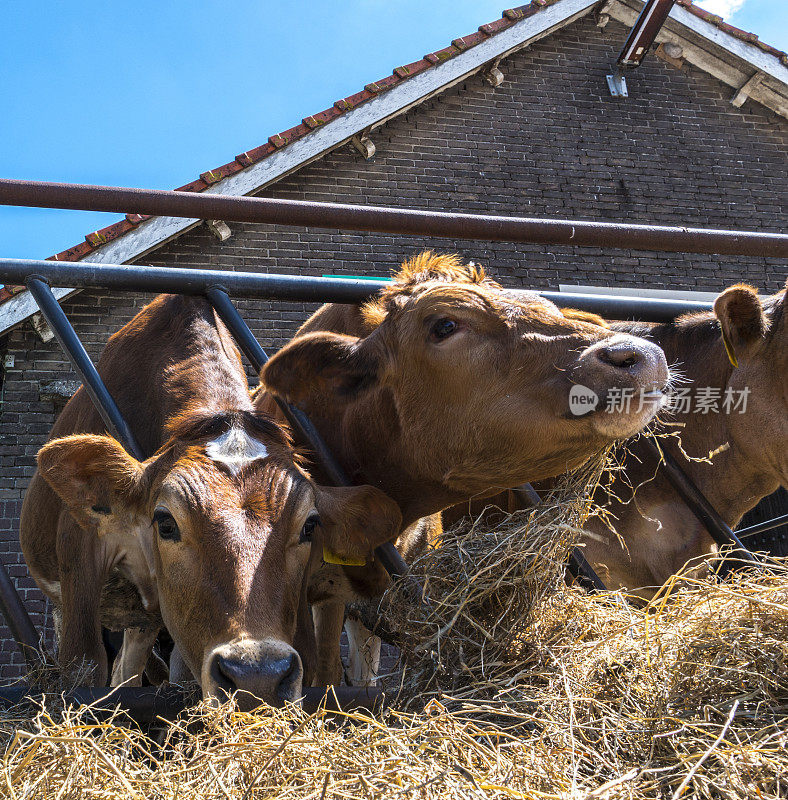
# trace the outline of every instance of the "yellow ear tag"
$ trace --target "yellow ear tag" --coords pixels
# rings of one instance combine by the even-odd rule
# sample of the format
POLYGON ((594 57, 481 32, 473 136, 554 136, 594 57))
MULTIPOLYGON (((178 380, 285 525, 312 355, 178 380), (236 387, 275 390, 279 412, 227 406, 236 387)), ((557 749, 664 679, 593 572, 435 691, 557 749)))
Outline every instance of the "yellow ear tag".
POLYGON ((363 566, 367 563, 365 559, 343 557, 335 553, 324 546, 323 549, 323 560, 325 563, 348 566, 363 566))
POLYGON ((734 368, 738 367, 738 361, 733 348, 730 343, 724 331, 725 330, 721 330, 722 335, 722 339, 726 352, 730 362, 734 368))

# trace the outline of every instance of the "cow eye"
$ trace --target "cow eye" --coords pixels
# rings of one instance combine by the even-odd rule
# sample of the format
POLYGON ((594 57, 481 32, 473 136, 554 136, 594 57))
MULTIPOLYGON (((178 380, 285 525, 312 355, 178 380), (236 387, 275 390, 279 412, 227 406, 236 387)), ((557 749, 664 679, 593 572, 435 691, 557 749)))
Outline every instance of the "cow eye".
POLYGON ((156 525, 160 538, 169 541, 179 541, 181 537, 177 523, 170 513, 164 508, 155 508, 152 522, 156 525))
POLYGON ((447 338, 457 331, 457 322, 449 318, 441 318, 434 322, 430 329, 430 338, 434 341, 440 341, 447 338))
POLYGON ((313 512, 308 517, 301 531, 299 539, 299 543, 306 543, 312 541, 313 534, 316 526, 320 525, 320 519, 317 513, 313 512))

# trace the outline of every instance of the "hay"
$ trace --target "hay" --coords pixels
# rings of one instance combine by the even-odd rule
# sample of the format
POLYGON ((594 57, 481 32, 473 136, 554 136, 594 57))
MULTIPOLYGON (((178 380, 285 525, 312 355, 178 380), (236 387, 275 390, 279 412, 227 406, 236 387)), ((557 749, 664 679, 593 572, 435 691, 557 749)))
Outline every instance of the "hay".
POLYGON ((586 494, 563 490, 549 510, 519 514, 491 530, 476 525, 452 531, 441 548, 428 552, 416 567, 428 578, 431 608, 415 608, 393 591, 384 604, 386 623, 409 642, 397 679, 394 708, 375 718, 358 713, 338 718, 286 709, 242 713, 230 703, 215 709, 205 703, 165 730, 161 740, 119 720, 97 723, 88 709, 55 709, 56 698, 38 710, 19 708, 0 717, 3 758, 0 794, 11 798, 326 798, 745 798, 775 798, 788 796, 788 578, 783 570, 737 576, 723 584, 710 579, 671 586, 648 608, 633 607, 620 593, 590 595, 562 583, 560 565, 589 509, 586 494))

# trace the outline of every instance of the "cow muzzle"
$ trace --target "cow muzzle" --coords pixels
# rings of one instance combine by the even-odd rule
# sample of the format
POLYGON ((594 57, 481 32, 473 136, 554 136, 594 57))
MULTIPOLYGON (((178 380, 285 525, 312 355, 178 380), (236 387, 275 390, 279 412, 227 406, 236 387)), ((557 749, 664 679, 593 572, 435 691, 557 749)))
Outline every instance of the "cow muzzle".
POLYGON ((202 681, 203 695, 214 697, 222 701, 234 694, 241 709, 249 709, 263 701, 272 706, 280 707, 286 703, 300 702, 302 689, 303 669, 299 654, 289 645, 279 640, 267 639, 263 640, 243 640, 218 646, 208 653, 204 661, 202 681))
POLYGON ((635 434, 651 421, 665 403, 670 374, 664 353, 660 347, 644 339, 623 334, 617 334, 588 347, 579 357, 571 374, 573 385, 570 397, 570 415, 582 417, 592 414, 594 427, 599 433, 615 438, 625 438, 635 434))

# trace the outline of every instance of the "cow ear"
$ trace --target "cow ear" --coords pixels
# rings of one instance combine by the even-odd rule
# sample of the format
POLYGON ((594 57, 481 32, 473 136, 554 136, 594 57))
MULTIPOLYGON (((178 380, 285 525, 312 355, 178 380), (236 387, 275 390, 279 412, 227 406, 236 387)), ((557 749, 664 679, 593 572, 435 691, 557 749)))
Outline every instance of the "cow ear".
POLYGON ((737 368, 739 358, 748 358, 760 344, 767 331, 768 323, 760 300, 755 290, 747 285, 741 284, 728 288, 718 296, 714 304, 714 311, 719 321, 724 346, 731 364, 737 368))
POLYGON ((264 367, 261 373, 261 380, 271 392, 297 405, 311 396, 324 396, 328 392, 342 399, 350 399, 377 382, 380 369, 380 362, 373 334, 365 339, 321 331, 298 336, 276 354, 264 367))
POLYGON ((74 435, 49 441, 38 453, 38 469, 42 476, 63 501, 76 521, 84 527, 99 525, 131 504, 141 500, 141 486, 144 470, 142 465, 126 452, 116 440, 108 436, 92 435, 74 435))
POLYGON ((320 517, 324 561, 344 565, 362 565, 370 561, 376 547, 397 537, 401 531, 402 516, 397 504, 377 488, 367 485, 350 487, 318 487, 316 491, 316 506, 320 517))

